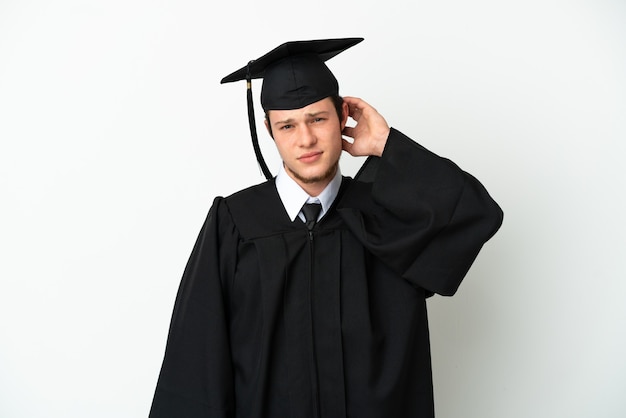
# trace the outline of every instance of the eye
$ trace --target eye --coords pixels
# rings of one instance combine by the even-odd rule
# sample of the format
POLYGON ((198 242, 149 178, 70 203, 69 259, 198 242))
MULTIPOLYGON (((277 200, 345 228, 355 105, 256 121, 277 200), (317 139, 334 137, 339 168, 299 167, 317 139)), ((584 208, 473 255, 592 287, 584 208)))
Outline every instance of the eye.
POLYGON ((325 118, 321 117, 317 117, 313 119, 313 123, 317 123, 321 122, 325 120, 325 118))
POLYGON ((286 125, 283 125, 278 129, 283 130, 288 130, 292 128, 293 126, 289 124, 284 124, 286 125))

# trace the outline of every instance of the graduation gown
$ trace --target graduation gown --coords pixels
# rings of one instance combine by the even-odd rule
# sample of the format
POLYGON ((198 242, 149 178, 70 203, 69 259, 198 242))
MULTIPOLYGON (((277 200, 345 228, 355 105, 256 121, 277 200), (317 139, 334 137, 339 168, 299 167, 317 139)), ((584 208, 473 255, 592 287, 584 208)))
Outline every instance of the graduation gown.
POLYGON ((383 156, 369 159, 356 179, 345 178, 332 208, 310 233, 298 217, 294 223, 288 217, 272 179, 225 198, 216 198, 204 224, 187 265, 177 294, 165 355, 150 414, 151 418, 198 417, 245 418, 434 417, 426 299, 431 294, 453 295, 484 243, 496 232, 502 221, 502 212, 481 184, 450 161, 430 152, 392 128, 383 156))

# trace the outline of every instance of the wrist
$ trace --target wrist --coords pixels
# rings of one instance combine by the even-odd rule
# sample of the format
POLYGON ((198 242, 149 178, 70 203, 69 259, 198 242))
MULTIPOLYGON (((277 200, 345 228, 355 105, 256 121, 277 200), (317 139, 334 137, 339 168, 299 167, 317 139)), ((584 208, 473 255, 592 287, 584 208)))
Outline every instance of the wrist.
POLYGON ((384 151, 388 138, 390 134, 390 128, 387 128, 385 132, 381 133, 381 134, 379 138, 376 142, 374 153, 375 156, 381 157, 384 151))

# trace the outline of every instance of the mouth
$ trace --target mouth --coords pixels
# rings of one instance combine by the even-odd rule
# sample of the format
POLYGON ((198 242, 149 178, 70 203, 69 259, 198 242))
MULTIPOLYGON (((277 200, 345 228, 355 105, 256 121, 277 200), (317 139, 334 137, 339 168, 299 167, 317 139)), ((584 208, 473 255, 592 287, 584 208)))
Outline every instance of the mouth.
POLYGON ((302 155, 297 158, 299 162, 308 163, 312 163, 317 161, 320 159, 323 152, 321 151, 317 151, 315 152, 310 152, 302 155))

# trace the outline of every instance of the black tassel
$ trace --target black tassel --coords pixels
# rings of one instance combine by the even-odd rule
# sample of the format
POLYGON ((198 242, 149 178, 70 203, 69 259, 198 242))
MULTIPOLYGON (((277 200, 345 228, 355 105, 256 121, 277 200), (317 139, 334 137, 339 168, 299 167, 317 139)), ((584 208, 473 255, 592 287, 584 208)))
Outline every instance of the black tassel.
POLYGON ((248 116, 250 129, 254 151, 260 168, 267 180, 271 179, 273 177, 266 164, 262 155, 258 140, 255 121, 254 107, 253 103, 252 86, 250 70, 250 64, 254 61, 249 61, 246 78, 247 86, 247 96, 248 116))

